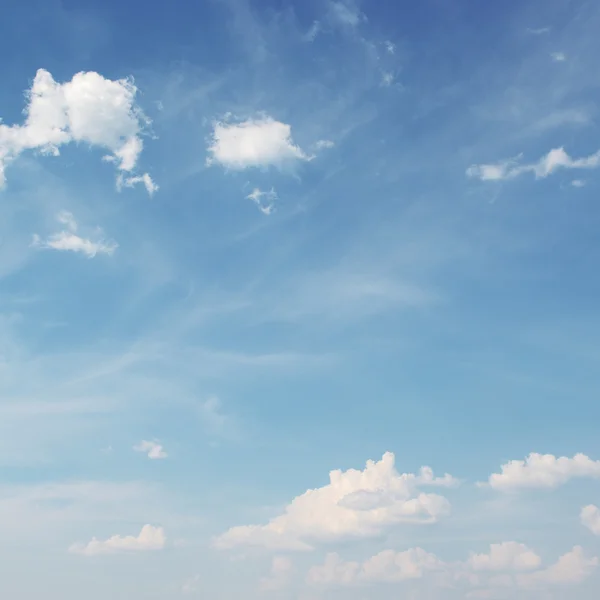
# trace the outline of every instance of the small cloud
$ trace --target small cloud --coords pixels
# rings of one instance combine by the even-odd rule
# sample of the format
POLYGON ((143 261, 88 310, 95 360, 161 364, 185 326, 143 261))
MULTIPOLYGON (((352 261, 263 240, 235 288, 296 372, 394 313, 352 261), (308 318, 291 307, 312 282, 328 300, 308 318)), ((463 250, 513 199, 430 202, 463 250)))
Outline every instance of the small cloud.
POLYGON ((587 528, 595 535, 600 536, 600 509, 594 505, 588 505, 582 509, 580 515, 581 523, 587 528))
POLYGON ((78 225, 75 219, 71 213, 67 211, 61 211, 57 216, 57 221, 65 225, 65 229, 57 233, 50 235, 47 239, 43 240, 37 233, 33 235, 31 246, 37 248, 49 250, 66 251, 70 251, 84 254, 89 258, 93 258, 99 254, 103 254, 112 255, 119 246, 114 240, 106 240, 101 237, 102 232, 99 228, 97 231, 98 237, 94 240, 81 237, 77 235, 78 225))
POLYGON ((566 55, 562 52, 555 52, 551 54, 552 60, 556 62, 562 62, 566 61, 566 55))
POLYGON ((272 189, 267 191, 262 191, 258 188, 254 188, 253 191, 245 198, 253 201, 258 207, 261 212, 266 215, 272 214, 275 204, 278 199, 277 194, 273 187, 272 189))
POLYGON ((541 564, 541 559, 538 555, 523 544, 515 542, 506 542, 499 544, 491 544, 489 554, 472 554, 467 562, 468 566, 475 571, 507 571, 511 570, 524 571, 537 569, 541 564))
POLYGON ((354 28, 358 26, 361 21, 365 20, 365 16, 360 11, 353 0, 343 0, 335 1, 331 0, 329 3, 329 10, 332 20, 344 26, 354 28))
POLYGON ((146 453, 149 459, 155 460, 168 458, 168 456, 163 447, 163 446, 153 441, 148 441, 144 440, 132 448, 137 452, 146 453))
POLYGON ((311 27, 305 35, 303 40, 310 42, 314 41, 317 36, 321 30, 321 25, 319 21, 315 20, 312 25, 311 27))
POLYGON ((576 179, 571 182, 572 187, 581 188, 585 186, 586 184, 585 180, 577 179, 576 179))
POLYGON ((151 197, 160 188, 152 179, 148 172, 142 175, 126 177, 120 174, 117 178, 117 182, 116 184, 118 192, 124 187, 132 188, 138 184, 143 184, 147 192, 151 197))
POLYGON ((396 49, 396 45, 390 41, 384 41, 384 46, 387 52, 392 55, 395 54, 396 49))
POLYGON ((310 161, 313 157, 308 155, 297 145, 292 140, 290 125, 267 116, 236 123, 216 122, 208 150, 210 156, 207 161, 208 166, 217 163, 228 169, 239 170, 250 168, 261 168, 276 167, 281 169, 302 161, 310 161))
POLYGON ((115 535, 104 541, 99 540, 95 537, 87 544, 74 544, 68 549, 72 553, 87 556, 91 556, 118 553, 147 551, 164 549, 166 542, 165 530, 161 527, 156 527, 147 524, 143 526, 138 536, 127 536, 115 535))
POLYGON ((333 148, 335 145, 333 141, 324 139, 322 140, 318 140, 315 145, 315 147, 317 150, 333 148))
POLYGON ((549 27, 543 27, 541 28, 529 28, 528 27, 527 32, 533 35, 541 35, 549 33, 552 29, 549 27))
POLYGON ((382 75, 381 83, 383 87, 388 87, 392 85, 395 79, 393 74, 389 72, 384 72, 382 75))
POLYGON ((275 591, 280 590, 285 587, 288 582, 293 569, 293 564, 290 558, 285 556, 275 556, 272 560, 270 572, 270 576, 262 578, 259 585, 261 591, 275 591))

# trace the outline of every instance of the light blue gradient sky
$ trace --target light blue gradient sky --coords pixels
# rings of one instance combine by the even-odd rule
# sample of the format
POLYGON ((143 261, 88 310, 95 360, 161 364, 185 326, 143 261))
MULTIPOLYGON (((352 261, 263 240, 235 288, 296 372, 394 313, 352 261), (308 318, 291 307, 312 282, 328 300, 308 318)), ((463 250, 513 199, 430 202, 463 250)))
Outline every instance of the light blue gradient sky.
POLYGON ((22 124, 27 90, 41 67, 62 84, 79 72, 95 72, 108 80, 134 77, 137 105, 151 121, 137 165, 160 186, 151 198, 141 186, 115 190, 115 166, 101 160, 106 151, 82 142, 62 146, 58 158, 26 150, 7 165, 0 200, 0 597, 21 600, 172 599, 184 594, 206 598, 398 598, 434 600, 474 597, 595 600, 600 580, 591 565, 577 581, 502 585, 483 576, 477 584, 458 578, 471 552, 487 552, 491 543, 517 541, 539 553, 543 569, 579 545, 588 558, 600 555, 600 539, 579 521, 582 506, 600 503, 600 484, 593 473, 541 489, 511 493, 474 485, 532 452, 600 459, 598 388, 600 383, 599 169, 568 163, 541 176, 497 170, 495 179, 477 177, 471 165, 534 164, 561 146, 574 161, 598 152, 600 8, 596 3, 531 0, 498 3, 293 0, 209 0, 175 7, 163 3, 6 0, 0 25, 1 71, 0 116, 4 125, 22 124), (433 525, 388 522, 372 535, 333 535, 306 552, 280 552, 264 546, 220 549, 214 540, 234 526, 267 523, 306 490, 326 486, 331 469, 359 469, 393 451, 399 473, 417 473, 423 464, 461 480, 460 485, 439 491, 453 508, 433 525), (259 119, 264 115, 290 126, 293 143, 315 159, 278 167, 232 169, 207 162, 215 122, 259 119), (417 546, 437 555, 451 584, 433 574, 391 584, 357 579, 348 586, 313 586, 306 574, 330 552, 359 563, 386 549, 402 552, 417 546), (44 240, 64 227, 55 219, 64 210, 74 215, 79 235, 118 242, 115 252, 93 256, 31 246, 34 233, 44 240), (165 528, 163 548, 87 556, 68 551, 72 544, 138 534, 144 524, 165 528), (248 196, 254 189, 275 190, 274 211, 266 216, 248 196), (132 448, 144 440, 160 443, 168 457, 154 461, 132 448), (276 582, 269 591, 260 587, 275 555, 276 582))

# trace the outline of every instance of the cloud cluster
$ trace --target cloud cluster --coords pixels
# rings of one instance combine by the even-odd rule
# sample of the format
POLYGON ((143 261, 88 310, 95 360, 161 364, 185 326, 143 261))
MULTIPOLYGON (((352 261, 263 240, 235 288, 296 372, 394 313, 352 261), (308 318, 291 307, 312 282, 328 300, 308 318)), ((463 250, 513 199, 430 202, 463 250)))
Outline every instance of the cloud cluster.
POLYGON ((470 166, 466 172, 467 176, 485 181, 496 181, 513 179, 527 173, 533 173, 536 178, 545 178, 560 169, 592 169, 600 166, 600 151, 585 157, 575 159, 570 157, 563 147, 552 149, 536 163, 519 165, 520 156, 493 164, 478 164, 470 166))
POLYGON ((430 468, 424 466, 418 474, 400 474, 396 471, 394 454, 387 452, 379 462, 368 461, 364 470, 330 471, 329 484, 320 488, 312 489, 293 499, 282 515, 273 518, 268 524, 233 527, 215 540, 215 545, 220 548, 230 548, 241 545, 260 546, 276 549, 309 550, 316 541, 330 542, 351 537, 367 537, 379 535, 386 527, 401 523, 433 523, 450 512, 450 504, 445 497, 435 494, 421 492, 421 488, 430 486, 449 487, 458 483, 451 475, 436 478, 430 468))
POLYGON ((559 558, 557 562, 545 568, 541 568, 541 560, 538 555, 524 545, 515 541, 491 545, 489 553, 473 555, 465 562, 448 563, 418 547, 400 552, 386 550, 375 555, 362 562, 344 561, 335 553, 328 554, 323 564, 312 567, 306 577, 307 583, 314 586, 350 586, 369 583, 386 583, 420 579, 430 574, 436 583, 445 587, 455 587, 463 585, 487 592, 495 588, 536 588, 556 584, 579 583, 588 577, 598 565, 598 558, 586 556, 581 547, 577 546, 559 558))
POLYGON ((272 188, 266 191, 262 191, 260 188, 254 188, 253 190, 246 198, 254 202, 262 213, 266 215, 270 215, 273 212, 275 204, 278 198, 276 191, 272 188))
POLYGON ((99 254, 103 254, 112 255, 119 246, 114 240, 108 240, 103 238, 101 229, 96 229, 95 234, 95 239, 89 239, 77 235, 78 225, 73 215, 67 211, 61 211, 57 216, 57 221, 64 225, 64 229, 43 240, 38 234, 34 234, 32 244, 33 247, 50 250, 68 251, 85 254, 88 258, 93 258, 99 254))
POLYGON ((513 460, 501 466, 501 473, 495 473, 490 476, 488 482, 489 486, 500 491, 511 491, 528 488, 554 488, 566 483, 572 478, 600 478, 600 461, 594 461, 584 454, 576 454, 573 458, 563 457, 556 457, 550 454, 543 455, 538 453, 532 453, 523 460, 513 460))
POLYGON ((166 542, 166 536, 163 528, 150 525, 143 526, 138 536, 127 536, 115 535, 104 541, 94 538, 87 544, 75 544, 70 547, 70 552, 87 556, 127 552, 135 552, 157 550, 164 549, 166 542))
POLYGON ((133 174, 143 147, 142 135, 149 122, 135 102, 137 89, 131 79, 109 80, 95 72, 81 72, 65 83, 58 83, 47 70, 39 69, 27 94, 28 103, 25 109, 25 120, 24 124, 11 126, 0 123, 0 187, 6 183, 5 167, 26 150, 34 150, 46 155, 59 156, 61 146, 74 142, 104 149, 110 152, 103 160, 115 163, 119 172, 118 179, 119 185, 131 186, 143 182, 150 194, 157 189, 148 174, 140 175, 133 174))

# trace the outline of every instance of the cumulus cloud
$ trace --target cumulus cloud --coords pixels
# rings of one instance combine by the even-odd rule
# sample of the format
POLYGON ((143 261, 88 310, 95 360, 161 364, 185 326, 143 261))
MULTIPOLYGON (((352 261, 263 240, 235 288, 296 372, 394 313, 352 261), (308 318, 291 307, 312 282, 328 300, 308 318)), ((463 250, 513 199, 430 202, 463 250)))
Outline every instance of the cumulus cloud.
POLYGON ((523 544, 515 542, 506 542, 498 544, 491 544, 489 553, 485 554, 472 554, 467 563, 469 567, 475 571, 483 571, 532 570, 538 568, 541 563, 541 559, 538 555, 523 544))
POLYGON ((43 239, 37 234, 33 235, 32 246, 41 249, 76 252, 84 254, 89 258, 93 258, 99 254, 103 254, 112 255, 119 245, 113 240, 109 240, 102 238, 102 229, 96 229, 95 234, 95 239, 84 238, 77 235, 78 225, 73 215, 67 211, 61 211, 57 216, 57 221, 66 226, 63 230, 51 235, 47 238, 43 239))
POLYGON ((210 155, 206 164, 219 164, 226 168, 234 170, 242 170, 248 168, 261 168, 276 167, 280 169, 293 165, 300 161, 310 161, 313 157, 308 155, 297 145, 293 141, 291 134, 291 126, 267 116, 236 123, 220 122, 215 123, 208 151, 210 155))
POLYGON ((527 488, 555 488, 567 482, 573 478, 600 478, 600 461, 594 461, 583 454, 576 454, 573 458, 559 457, 549 454, 544 455, 532 452, 525 460, 513 460, 501 466, 501 473, 495 473, 490 476, 488 482, 489 486, 499 491, 510 491, 527 488))
POLYGON ((456 485, 457 481, 450 474, 437 479, 430 468, 424 466, 418 474, 400 474, 396 471, 394 453, 387 452, 379 462, 368 461, 364 470, 351 469, 347 471, 335 470, 330 472, 328 485, 310 490, 292 500, 282 515, 275 517, 265 525, 235 526, 214 540, 218 548, 230 548, 241 545, 262 546, 274 549, 311 550, 315 542, 326 542, 352 537, 368 537, 378 535, 388 527, 401 523, 432 523, 450 512, 449 500, 440 495, 421 492, 420 488, 428 486, 440 486, 445 487, 456 485))
POLYGON ((162 445, 161 445, 156 442, 144 440, 135 446, 134 445, 134 450, 138 452, 146 453, 149 459, 155 460, 160 459, 164 459, 168 456, 162 445))
POLYGON ((87 544, 75 544, 70 547, 70 552, 87 556, 127 552, 134 552, 156 550, 164 549, 166 542, 166 536, 163 528, 150 525, 144 525, 141 530, 138 536, 125 536, 115 535, 104 541, 94 538, 87 544))
POLYGON ((252 200, 263 214, 268 215, 272 214, 275 206, 275 202, 279 199, 276 192, 273 187, 272 189, 267 191, 263 191, 259 188, 254 188, 252 192, 245 198, 251 200, 252 200))
POLYGON ((435 555, 427 552, 420 548, 414 548, 401 552, 396 552, 392 550, 385 550, 361 563, 353 561, 345 562, 335 553, 329 553, 326 557, 323 565, 312 567, 307 574, 307 582, 311 585, 352 585, 360 583, 378 583, 385 582, 390 583, 422 578, 425 573, 440 569, 445 565, 435 555))
POLYGON ((588 558, 580 546, 575 546, 571 551, 560 557, 556 563, 544 569, 531 573, 519 575, 517 581, 520 586, 527 587, 533 587, 542 586, 548 584, 575 584, 580 583, 590 576, 590 575, 598 565, 599 562, 597 557, 588 558))
POLYGON ((580 517, 582 524, 590 530, 594 534, 600 536, 600 509, 594 505, 588 505, 581 510, 580 517))
POLYGON ((46 155, 56 156, 60 155, 60 147, 71 142, 88 144, 89 146, 103 148, 111 153, 103 158, 115 164, 120 172, 133 172, 143 148, 142 134, 150 123, 136 103, 135 98, 138 90, 131 79, 110 80, 95 72, 81 72, 65 83, 58 83, 46 69, 39 69, 27 94, 28 103, 25 109, 25 122, 20 125, 6 125, 0 122, 0 186, 5 184, 5 167, 25 151, 34 150, 46 155))
POLYGON ((536 179, 547 177, 559 169, 592 169, 600 166, 600 151, 583 158, 574 159, 569 156, 562 146, 552 150, 536 163, 519 165, 520 156, 493 164, 478 164, 470 166, 466 172, 467 176, 485 181, 496 181, 513 179, 526 173, 533 173, 536 179))

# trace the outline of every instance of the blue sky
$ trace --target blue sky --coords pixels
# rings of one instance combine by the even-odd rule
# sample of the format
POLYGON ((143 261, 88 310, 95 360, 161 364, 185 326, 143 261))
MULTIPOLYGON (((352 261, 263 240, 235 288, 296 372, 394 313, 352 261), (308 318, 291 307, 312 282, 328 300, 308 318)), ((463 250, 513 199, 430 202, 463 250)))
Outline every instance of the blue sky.
POLYGON ((457 2, 207 0, 183 7, 137 2, 7 1, 0 25, 0 46, 5 56, 0 93, 0 429, 0 596, 18 600, 216 598, 459 600, 463 598, 593 600, 600 584, 600 482, 598 304, 600 145, 598 128, 600 8, 593 2, 511 1, 493 4, 457 2))

